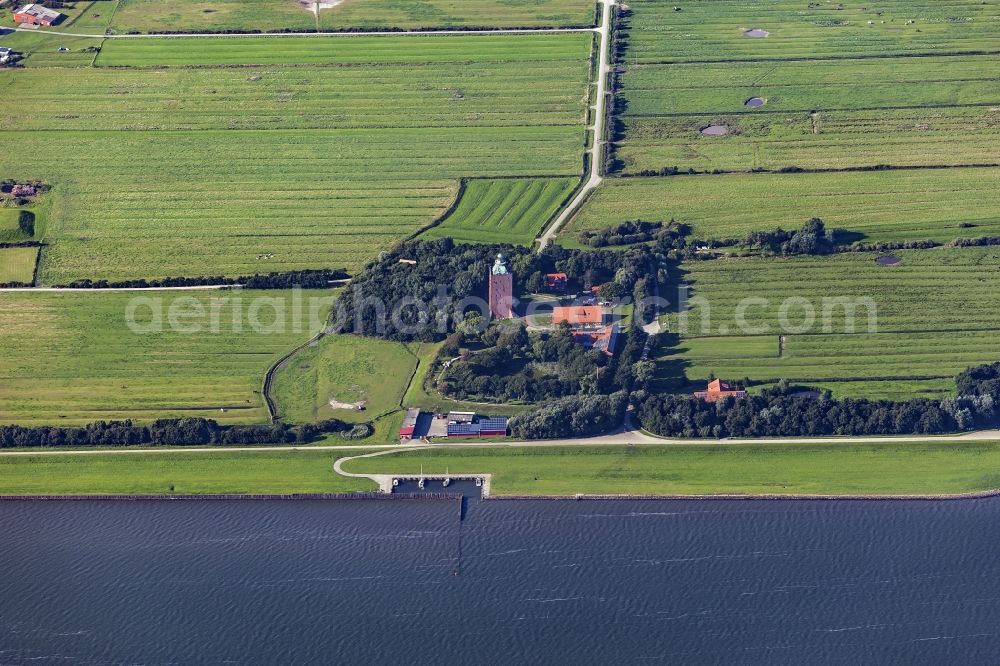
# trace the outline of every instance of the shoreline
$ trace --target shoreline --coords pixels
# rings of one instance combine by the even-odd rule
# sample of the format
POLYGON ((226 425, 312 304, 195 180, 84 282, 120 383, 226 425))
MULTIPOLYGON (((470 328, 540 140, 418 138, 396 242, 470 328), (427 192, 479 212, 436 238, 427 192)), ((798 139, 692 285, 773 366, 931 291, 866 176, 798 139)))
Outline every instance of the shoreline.
MULTIPOLYGON (((1000 488, 966 493, 901 495, 895 494, 850 495, 794 494, 730 494, 670 495, 588 494, 560 495, 500 495, 488 494, 480 497, 480 501, 541 501, 545 502, 566 501, 679 501, 687 500, 790 501, 810 501, 825 502, 848 501, 883 502, 927 501, 942 502, 964 500, 990 499, 1000 497, 1000 488)), ((219 501, 296 501, 421 500, 463 500, 468 495, 458 492, 412 493, 356 492, 349 493, 258 494, 124 495, 0 495, 0 502, 15 501, 219 501)))

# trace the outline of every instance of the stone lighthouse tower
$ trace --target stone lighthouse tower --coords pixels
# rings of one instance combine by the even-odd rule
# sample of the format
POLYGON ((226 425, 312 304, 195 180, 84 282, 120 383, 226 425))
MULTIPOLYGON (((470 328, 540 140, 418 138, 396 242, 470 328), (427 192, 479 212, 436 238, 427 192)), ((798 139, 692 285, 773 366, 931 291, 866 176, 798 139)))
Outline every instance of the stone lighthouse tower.
POLYGON ((514 317, 513 308, 513 275, 503 255, 499 253, 491 270, 489 285, 489 306, 491 318, 498 319, 510 319, 514 317))

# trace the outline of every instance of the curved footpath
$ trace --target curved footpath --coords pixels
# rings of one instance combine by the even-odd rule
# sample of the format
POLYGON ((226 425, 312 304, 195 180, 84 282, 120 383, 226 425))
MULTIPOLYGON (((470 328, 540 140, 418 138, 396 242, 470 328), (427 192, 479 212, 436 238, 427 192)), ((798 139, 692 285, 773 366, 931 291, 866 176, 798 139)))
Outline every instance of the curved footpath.
POLYGON ((954 435, 860 436, 793 438, 730 439, 677 439, 657 437, 634 429, 595 437, 546 440, 509 440, 400 446, 396 444, 304 445, 246 446, 236 447, 166 447, 107 449, 74 449, 64 450, 60 448, 0 450, 0 456, 83 455, 121 454, 148 455, 175 453, 209 453, 287 451, 381 451, 385 453, 427 449, 582 447, 591 446, 726 446, 774 444, 797 445, 828 444, 848 445, 869 444, 1000 441, 1000 430, 986 430, 954 435))
POLYGON ((590 150, 590 176, 579 192, 538 239, 539 252, 543 251, 556 235, 583 204, 590 195, 602 182, 601 172, 604 147, 604 137, 606 117, 607 85, 611 70, 609 49, 611 17, 617 0, 601 0, 602 8, 602 25, 595 30, 600 34, 596 97, 595 104, 590 107, 594 112, 594 124, 590 129, 593 134, 593 144, 590 150))

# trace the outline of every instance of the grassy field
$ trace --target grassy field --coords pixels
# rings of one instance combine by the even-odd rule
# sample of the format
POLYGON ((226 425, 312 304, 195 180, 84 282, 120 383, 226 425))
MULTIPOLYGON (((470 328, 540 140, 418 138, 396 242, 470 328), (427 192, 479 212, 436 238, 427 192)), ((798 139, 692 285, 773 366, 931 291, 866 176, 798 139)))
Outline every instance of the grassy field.
POLYGON ((35 247, 16 247, 14 248, 0 248, 0 283, 14 282, 31 283, 34 276, 34 271, 39 249, 35 247))
POLYGON ((383 414, 399 410, 401 401, 418 360, 402 343, 350 335, 330 335, 295 356, 275 377, 274 392, 279 412, 286 422, 314 422, 335 417, 346 421, 366 421, 383 414), (331 408, 330 401, 349 404, 366 401, 366 410, 361 412, 331 408))
POLYGON ((592 25, 594 21, 594 3, 587 0, 539 0, 529 3, 498 0, 423 0, 419 2, 404 0, 349 0, 333 8, 320 10, 318 19, 313 11, 296 0, 122 0, 112 26, 117 32, 202 31, 220 31, 228 29, 265 31, 284 30, 309 31, 319 28, 323 30, 397 28, 410 29, 448 27, 530 27, 592 25))
POLYGON ((930 54, 996 50, 998 6, 994 0, 884 0, 878 3, 844 2, 804 3, 798 0, 767 0, 760 2, 733 2, 729 0, 705 0, 681 5, 683 11, 673 11, 675 4, 661 0, 634 0, 628 4, 634 12, 629 22, 633 29, 629 41, 629 59, 642 62, 722 61, 756 59, 813 58, 839 58, 870 54, 889 55, 930 54), (768 37, 760 39, 744 37, 744 31, 756 28, 770 32, 768 37))
POLYGON ((1000 168, 797 174, 735 174, 727 175, 613 179, 606 181, 567 228, 567 235, 586 229, 605 228, 629 219, 662 220, 674 219, 692 225, 694 238, 738 238, 753 230, 770 230, 777 226, 793 230, 812 217, 821 217, 830 228, 842 228, 862 235, 869 241, 934 240, 946 242, 962 237, 1000 235, 1000 209, 996 194, 1000 179, 1000 168))
POLYGON ((346 0, 341 6, 320 12, 321 29, 334 30, 347 27, 378 28, 389 26, 410 29, 429 27, 540 27, 589 26, 595 23, 595 2, 588 0, 535 0, 531 2, 500 0, 424 0, 420 2, 405 0, 346 0))
MULTIPOLYGON (((418 474, 422 467, 425 473, 493 473, 492 492, 497 495, 639 494, 643 495, 782 494, 864 495, 887 494, 949 494, 986 491, 1000 487, 1000 442, 942 442, 923 444, 831 445, 707 445, 610 447, 557 447, 522 449, 440 449, 403 453, 346 463, 345 469, 352 472, 418 474)), ((0 456, 0 494, 165 494, 358 492, 376 489, 367 480, 346 478, 333 474, 332 461, 345 452, 308 449, 277 452, 106 454, 79 456, 0 456)))
POLYGON ((303 31, 316 30, 317 20, 313 12, 292 0, 120 0, 111 26, 116 33, 181 31, 186 32, 216 32, 228 29, 266 31, 290 30, 303 31))
POLYGON ((41 33, 18 32, 5 34, 0 37, 0 46, 6 46, 22 54, 23 58, 21 63, 26 68, 67 67, 88 67, 93 64, 99 48, 104 40, 99 38, 68 37, 41 33), (61 47, 66 51, 60 51, 61 47))
POLYGON ((419 474, 421 467, 425 473, 493 473, 492 492, 497 495, 639 494, 643 495, 782 494, 860 495, 891 494, 945 494, 982 491, 1000 488, 1000 442, 950 443, 925 444, 835 445, 722 445, 549 448, 432 450, 398 454, 349 462, 343 468, 349 472, 419 474))
POLYGON ((0 208, 0 243, 9 243, 30 240, 31 237, 22 232, 19 227, 19 219, 20 209, 14 208, 0 208))
POLYGON ((422 236, 432 238, 448 236, 462 242, 507 243, 530 245, 578 184, 576 178, 523 179, 470 180, 466 185, 456 206, 440 224, 424 232, 422 236))
POLYGON ((338 454, 330 451, 304 449, 295 451, 279 451, 212 453, 186 452, 180 453, 123 454, 115 453, 81 456, 52 456, 0 457, 0 495, 45 495, 153 494, 158 495, 331 493, 376 491, 376 485, 363 479, 351 479, 334 474, 331 464, 338 454))
POLYGON ((267 368, 282 355, 306 339, 324 323, 330 299, 319 292, 303 292, 301 316, 297 319, 289 292, 160 292, 139 296, 133 293, 75 293, 0 293, 0 356, 5 360, 0 369, 0 422, 27 425, 77 425, 97 420, 130 419, 145 421, 160 417, 200 416, 226 423, 267 422, 267 414, 259 391, 267 368), (162 313, 162 332, 143 332, 154 328, 154 311, 162 313), (131 303, 138 333, 127 322, 131 303), (284 310, 284 326, 278 326, 278 307, 284 310), (317 310, 316 322, 310 314, 312 304, 317 310), (322 296, 326 303, 309 301, 322 296))
POLYGON ((692 300, 686 327, 678 315, 669 316, 669 329, 681 338, 661 351, 659 361, 665 388, 678 385, 682 372, 693 381, 703 381, 711 374, 733 380, 775 381, 784 379, 832 389, 836 394, 881 398, 905 398, 915 395, 940 396, 954 391, 953 377, 964 368, 1000 359, 1000 338, 994 332, 1000 282, 1000 250, 986 249, 898 251, 902 264, 890 267, 877 265, 873 253, 840 254, 831 257, 731 259, 684 264, 685 280, 691 287, 692 300), (869 298, 873 308, 861 305, 855 310, 853 331, 845 308, 824 303, 824 298, 869 298), (815 314, 814 323, 808 326, 809 309, 815 314), (782 307, 787 299, 793 299, 783 314, 782 307))
POLYGON ((622 94, 627 103, 624 137, 616 152, 625 172, 673 166, 681 168, 739 170, 795 166, 808 169, 853 167, 889 164, 899 166, 993 164, 1000 149, 1000 81, 997 56, 968 57, 878 58, 826 61, 778 61, 714 64, 641 65, 629 68, 623 79, 622 94), (730 128, 730 136, 703 136, 699 131, 710 124, 723 124, 730 128), (749 107, 744 103, 755 96, 767 101, 763 107, 749 107))
POLYGON ((395 241, 431 222, 451 204, 462 177, 578 175, 582 171, 583 120, 592 35, 569 34, 544 36, 407 37, 257 40, 244 38, 202 39, 193 50, 185 39, 111 42, 98 60, 113 65, 203 63, 283 62, 258 68, 178 67, 162 70, 101 68, 74 71, 74 86, 58 85, 67 70, 0 72, 0 86, 18 93, 0 106, 3 139, 20 148, 0 154, 0 173, 52 182, 53 212, 39 279, 46 284, 86 277, 116 279, 186 275, 229 275, 330 266, 356 269, 395 241))

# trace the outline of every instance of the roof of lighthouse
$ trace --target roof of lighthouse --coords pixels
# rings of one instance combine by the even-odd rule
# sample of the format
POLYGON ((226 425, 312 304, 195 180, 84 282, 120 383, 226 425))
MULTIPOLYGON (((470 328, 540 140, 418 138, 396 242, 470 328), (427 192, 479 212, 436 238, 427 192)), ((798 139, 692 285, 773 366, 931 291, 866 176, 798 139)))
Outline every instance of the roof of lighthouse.
POLYGON ((498 254, 492 269, 492 275, 503 275, 512 274, 503 254, 498 254))

